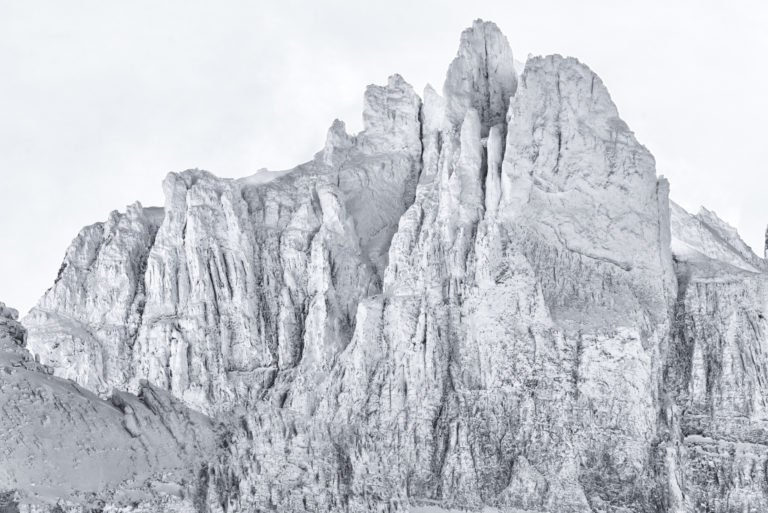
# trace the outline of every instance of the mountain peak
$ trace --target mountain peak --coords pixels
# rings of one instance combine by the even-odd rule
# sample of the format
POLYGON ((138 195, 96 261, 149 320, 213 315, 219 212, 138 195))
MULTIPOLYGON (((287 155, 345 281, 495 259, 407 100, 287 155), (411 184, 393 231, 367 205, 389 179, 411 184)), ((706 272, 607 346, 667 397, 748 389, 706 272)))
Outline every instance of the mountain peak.
POLYGON ((54 283, 20 326, 16 311, 0 306, 0 433, 11 434, 1 443, 0 511, 83 509, 161 511, 367 511, 388 509, 607 512, 706 511, 768 511, 766 472, 743 473, 743 468, 766 468, 768 264, 752 253, 734 230, 706 208, 695 216, 668 202, 669 182, 656 176, 655 160, 622 120, 601 79, 578 59, 556 55, 529 58, 518 78, 510 46, 496 25, 478 19, 463 33, 441 95, 427 85, 422 100, 399 74, 365 89, 362 132, 352 134, 336 119, 315 159, 287 171, 262 171, 248 178, 224 179, 198 169, 169 174, 164 182, 165 208, 146 209, 138 203, 80 231, 70 247, 54 283), (37 507, 43 489, 56 490, 47 509, 37 507))
POLYGON ((485 136, 491 126, 504 121, 509 104, 510 97, 514 95, 517 85, 517 78, 512 51, 506 38, 494 23, 476 19, 471 26, 462 32, 458 51, 448 70, 443 88, 443 93, 447 102, 447 113, 451 122, 457 125, 463 121, 466 112, 470 107, 478 111, 485 136))

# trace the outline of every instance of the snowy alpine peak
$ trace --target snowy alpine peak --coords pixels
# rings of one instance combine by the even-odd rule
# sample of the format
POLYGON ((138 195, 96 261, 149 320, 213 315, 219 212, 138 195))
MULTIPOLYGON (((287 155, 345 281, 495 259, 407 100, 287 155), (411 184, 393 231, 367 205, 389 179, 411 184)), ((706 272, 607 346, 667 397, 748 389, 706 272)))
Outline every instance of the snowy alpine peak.
POLYGON ((449 67, 443 88, 443 94, 447 103, 447 113, 451 122, 456 125, 462 122, 468 109, 473 108, 478 111, 483 129, 483 136, 487 135, 491 126, 505 121, 510 98, 515 94, 517 79, 512 51, 506 38, 495 24, 478 19, 462 33, 457 55, 449 67))

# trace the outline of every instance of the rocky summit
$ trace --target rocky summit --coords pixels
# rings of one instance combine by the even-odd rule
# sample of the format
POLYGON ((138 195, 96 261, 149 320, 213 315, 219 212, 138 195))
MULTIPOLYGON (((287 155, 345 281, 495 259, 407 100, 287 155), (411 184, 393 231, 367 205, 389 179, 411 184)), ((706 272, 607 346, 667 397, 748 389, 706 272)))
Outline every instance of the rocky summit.
POLYGON ((314 159, 291 170, 226 180, 200 169, 169 174, 164 181, 165 206, 151 209, 137 203, 81 230, 68 249, 54 283, 25 318, 0 305, 0 511, 7 512, 444 512, 459 510, 525 513, 768 512, 768 264, 745 244, 734 229, 706 208, 694 216, 669 200, 669 184, 656 174, 654 158, 622 121, 601 78, 578 60, 559 56, 532 57, 518 70, 507 40, 494 24, 479 20, 463 32, 440 94, 428 85, 421 97, 399 74, 365 91, 362 132, 352 136, 337 119, 314 159))

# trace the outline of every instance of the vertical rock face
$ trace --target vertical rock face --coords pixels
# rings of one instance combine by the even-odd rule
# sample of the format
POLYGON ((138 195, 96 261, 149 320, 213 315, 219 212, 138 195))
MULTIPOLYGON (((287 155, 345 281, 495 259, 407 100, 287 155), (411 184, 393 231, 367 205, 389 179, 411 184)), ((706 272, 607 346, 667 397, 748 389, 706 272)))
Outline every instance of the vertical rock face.
POLYGON ((514 95, 517 84, 516 74, 512 53, 507 40, 495 24, 478 20, 462 33, 459 49, 456 57, 450 66, 443 89, 443 94, 446 100, 446 112, 448 120, 454 124, 461 124, 468 109, 474 109, 480 118, 486 136, 491 126, 504 122, 510 98, 514 95))
MULTIPOLYGON (((661 478, 666 472, 658 441, 661 378, 660 355, 666 352, 670 312, 675 293, 669 242, 666 188, 656 182, 653 159, 621 122, 603 86, 590 70, 575 60, 557 57, 529 60, 509 109, 509 125, 486 126, 487 120, 504 119, 506 113, 469 109, 457 125, 434 92, 426 93, 424 112, 424 167, 414 203, 403 217, 393 241, 382 295, 367 300, 359 307, 355 335, 330 381, 328 408, 348 424, 357 443, 350 460, 355 473, 352 488, 371 487, 384 496, 414 497, 458 507, 479 508, 482 504, 536 511, 586 511, 616 505, 653 511, 666 489, 661 478), (500 134, 508 133, 502 162, 500 134), (383 442, 376 433, 398 433, 383 442)), ((457 81, 455 65, 449 70, 445 90, 457 81)), ((462 45, 459 59, 474 61, 462 45)), ((505 86, 514 91, 514 75, 505 86)))
POLYGON ((389 244, 401 215, 412 201, 420 166, 421 149, 419 116, 421 100, 397 74, 384 87, 370 86, 365 94, 364 131, 354 137, 347 135, 342 122, 332 124, 325 149, 312 161, 268 183, 219 179, 207 172, 194 170, 169 175, 163 183, 166 200, 164 209, 143 209, 139 204, 129 207, 127 214, 113 213, 108 221, 84 229, 67 252, 59 278, 24 322, 30 327, 30 348, 59 373, 103 395, 113 388, 135 390, 139 379, 146 379, 205 411, 230 408, 236 401, 258 400, 271 390, 280 401, 312 389, 315 370, 326 373, 335 355, 349 343, 358 300, 379 290, 389 244))
POLYGON ((54 284, 44 295, 25 321, 30 330, 29 349, 56 369, 57 375, 75 380, 83 386, 103 394, 109 393, 113 383, 123 383, 130 374, 130 345, 140 327, 142 311, 146 302, 144 278, 148 255, 163 217, 162 209, 146 209, 137 203, 128 207, 126 213, 112 212, 106 222, 88 226, 81 231, 68 249, 54 284))
POLYGON ((197 473, 196 507, 201 511, 356 511, 488 507, 517 512, 730 512, 766 509, 766 325, 766 266, 727 224, 705 209, 693 217, 668 199, 669 183, 656 176, 654 159, 625 125, 600 78, 578 60, 556 56, 530 58, 519 76, 507 41, 495 25, 479 20, 462 34, 458 54, 448 69, 442 96, 427 86, 423 102, 398 74, 365 92, 364 131, 351 136, 337 119, 329 129, 326 144, 313 160, 289 171, 229 181, 197 169, 168 175, 163 185, 167 202, 162 210, 134 206, 82 231, 68 250, 57 281, 26 319, 29 347, 49 370, 105 397, 113 389, 140 392, 140 401, 121 391, 111 395, 127 437, 141 438, 149 410, 165 423, 169 417, 189 429, 175 441, 203 436, 206 465, 190 460, 197 473), (219 424, 214 436, 206 422, 185 420, 190 413, 171 397, 214 416, 219 424))
POLYGON ((589 69, 574 59, 553 57, 529 59, 509 116, 511 120, 501 178, 503 194, 501 209, 506 217, 519 217, 533 224, 539 234, 589 258, 609 262, 636 275, 661 272, 665 279, 670 279, 671 269, 669 261, 661 262, 660 252, 668 242, 660 239, 662 217, 667 216, 667 199, 660 195, 652 156, 635 138, 621 119, 600 79, 589 69))
POLYGON ((765 510, 768 506, 767 450, 768 416, 766 405, 768 399, 767 336, 768 280, 764 261, 752 253, 736 232, 713 213, 704 209, 694 217, 673 204, 672 226, 676 228, 673 243, 679 287, 672 352, 667 368, 667 385, 680 412, 681 462, 688 496, 694 511, 732 512, 765 510))

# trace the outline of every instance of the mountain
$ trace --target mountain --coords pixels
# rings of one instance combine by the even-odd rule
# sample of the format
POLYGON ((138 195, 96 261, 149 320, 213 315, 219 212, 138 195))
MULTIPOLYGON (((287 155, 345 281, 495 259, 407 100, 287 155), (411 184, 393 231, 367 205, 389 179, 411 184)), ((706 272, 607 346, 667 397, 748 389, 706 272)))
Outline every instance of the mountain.
POLYGON ((215 424, 204 415, 188 409, 170 395, 146 382, 142 382, 138 395, 115 391, 109 401, 102 400, 73 382, 52 375, 53 369, 37 362, 25 346, 26 330, 17 320, 17 312, 0 303, 0 432, 2 436, 2 464, 0 468, 0 512, 34 511, 67 511, 88 505, 87 511, 94 511, 108 504, 121 504, 135 511, 193 511, 206 501, 199 473, 199 468, 205 468, 208 454, 216 450, 215 424))
POLYGON ((694 217, 672 203, 673 251, 678 288, 669 358, 666 365, 664 385, 671 400, 682 458, 679 463, 684 491, 689 497, 694 511, 768 511, 768 479, 766 475, 768 460, 768 417, 766 409, 768 377, 766 366, 768 286, 765 261, 757 256, 738 236, 737 231, 705 208, 694 217))
POLYGON ((163 209, 135 205, 81 231, 67 251, 56 281, 21 323, 6 314, 11 373, 0 374, 0 396, 9 415, 2 446, 12 457, 0 477, 0 511, 86 511, 335 511, 682 512, 768 511, 766 284, 767 265, 712 211, 691 215, 669 200, 669 183, 656 175, 654 159, 621 119, 601 78, 573 57, 530 57, 520 71, 505 37, 494 24, 478 20, 463 33, 440 95, 428 85, 421 98, 398 74, 365 91, 363 132, 351 136, 337 119, 329 129, 325 146, 311 161, 285 172, 260 172, 248 179, 222 179, 200 169, 169 174, 163 183, 166 201, 163 209))

